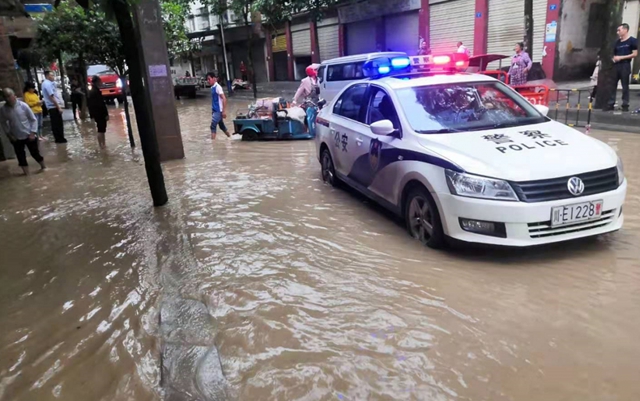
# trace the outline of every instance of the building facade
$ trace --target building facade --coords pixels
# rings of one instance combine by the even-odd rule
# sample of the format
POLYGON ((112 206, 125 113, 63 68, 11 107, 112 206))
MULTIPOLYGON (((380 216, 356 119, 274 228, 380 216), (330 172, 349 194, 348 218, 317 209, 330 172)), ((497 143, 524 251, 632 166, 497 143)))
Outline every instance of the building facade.
MULTIPOLYGON (((413 55, 418 51, 421 41, 425 41, 433 53, 455 52, 457 42, 462 42, 474 55, 487 54, 512 55, 515 43, 524 41, 526 35, 525 16, 525 0, 367 0, 347 3, 326 12, 322 21, 310 22, 307 15, 302 14, 283 24, 261 32, 260 39, 255 48, 254 59, 257 81, 289 81, 303 79, 305 66, 340 56, 379 51, 402 51, 413 55)), ((593 70, 607 23, 604 11, 606 0, 532 0, 532 42, 528 44, 528 51, 534 63, 539 63, 547 78, 558 80, 575 80, 588 78, 593 70)), ((189 29, 195 33, 212 35, 203 42, 205 50, 200 65, 203 71, 212 66, 219 67, 220 63, 215 57, 221 55, 217 16, 208 15, 196 5, 189 29)), ((246 35, 234 32, 242 29, 234 15, 226 15, 225 20, 230 68, 233 76, 239 76, 239 61, 246 59, 246 35)), ((627 0, 622 20, 630 25, 632 35, 637 36, 640 11, 639 0, 627 0)))

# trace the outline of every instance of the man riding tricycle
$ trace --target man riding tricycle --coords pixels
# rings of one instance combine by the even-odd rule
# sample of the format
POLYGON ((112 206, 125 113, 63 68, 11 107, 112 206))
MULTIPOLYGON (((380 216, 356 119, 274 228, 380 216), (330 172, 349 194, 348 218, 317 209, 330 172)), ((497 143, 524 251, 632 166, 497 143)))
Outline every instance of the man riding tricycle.
POLYGON ((318 65, 312 65, 307 68, 308 77, 302 80, 300 87, 296 93, 293 103, 289 103, 280 98, 270 98, 260 99, 254 104, 249 106, 248 114, 238 114, 234 122, 235 132, 242 135, 242 140, 273 139, 311 139, 315 137, 315 122, 318 112, 326 102, 318 98, 319 92, 316 76, 318 65))

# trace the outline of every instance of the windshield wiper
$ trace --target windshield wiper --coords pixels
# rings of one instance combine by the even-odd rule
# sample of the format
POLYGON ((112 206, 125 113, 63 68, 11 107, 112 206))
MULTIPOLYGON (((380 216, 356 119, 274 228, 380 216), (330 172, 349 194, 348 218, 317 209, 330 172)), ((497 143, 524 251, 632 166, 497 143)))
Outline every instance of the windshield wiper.
POLYGON ((435 130, 416 130, 417 133, 426 134, 434 134, 453 133, 460 132, 462 131, 451 128, 441 128, 443 129, 435 130))

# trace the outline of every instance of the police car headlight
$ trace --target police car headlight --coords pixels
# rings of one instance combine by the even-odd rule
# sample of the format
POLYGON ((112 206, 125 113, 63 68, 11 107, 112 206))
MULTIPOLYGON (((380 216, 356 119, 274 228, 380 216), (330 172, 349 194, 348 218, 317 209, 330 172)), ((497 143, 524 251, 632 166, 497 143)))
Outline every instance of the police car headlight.
POLYGON ((118 78, 116 82, 116 87, 118 88, 122 88, 123 85, 122 82, 121 78, 118 78))
POLYGON ((445 170, 448 186, 452 194, 460 196, 489 199, 508 201, 518 201, 517 196, 510 185, 506 181, 467 174, 455 172, 451 170, 445 170))

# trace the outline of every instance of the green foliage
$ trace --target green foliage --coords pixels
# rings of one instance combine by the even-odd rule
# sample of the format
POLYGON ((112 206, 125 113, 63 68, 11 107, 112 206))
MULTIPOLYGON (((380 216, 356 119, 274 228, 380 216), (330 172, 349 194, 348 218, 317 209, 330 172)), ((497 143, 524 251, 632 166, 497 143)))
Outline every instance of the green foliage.
POLYGON ((90 27, 86 34, 92 39, 87 51, 87 60, 88 64, 105 64, 115 71, 118 75, 123 76, 128 75, 123 44, 120 35, 118 25, 114 22, 107 18, 105 14, 97 9, 93 9, 87 14, 90 21, 90 27))
POLYGON ((284 1, 280 0, 256 0, 254 3, 255 10, 259 11, 263 16, 268 24, 274 24, 280 23, 287 20, 291 20, 294 15, 301 13, 308 13, 310 20, 317 21, 322 19, 326 10, 337 5, 341 1, 337 0, 288 0, 284 1))
POLYGON ((89 21, 83 9, 73 4, 64 2, 52 12, 45 14, 43 18, 39 20, 37 28, 35 52, 40 55, 47 61, 56 61, 62 52, 75 56, 86 52, 86 48, 90 45, 91 39, 86 33, 89 28, 89 21))
MULTIPOLYGON (((36 45, 32 50, 45 64, 57 60, 60 53, 76 60, 80 55, 89 64, 105 64, 121 75, 127 75, 123 45, 117 24, 101 10, 108 10, 108 3, 104 3, 85 9, 72 2, 62 2, 53 12, 45 14, 38 22, 36 40, 36 45)), ((168 52, 171 57, 185 56, 198 50, 199 44, 188 39, 185 25, 189 10, 189 0, 161 0, 161 7, 168 52)))
POLYGON ((199 43, 190 40, 187 36, 186 24, 189 12, 189 2, 184 0, 161 0, 162 20, 163 18, 165 37, 168 51, 170 56, 175 57, 189 55, 199 50, 199 43))

